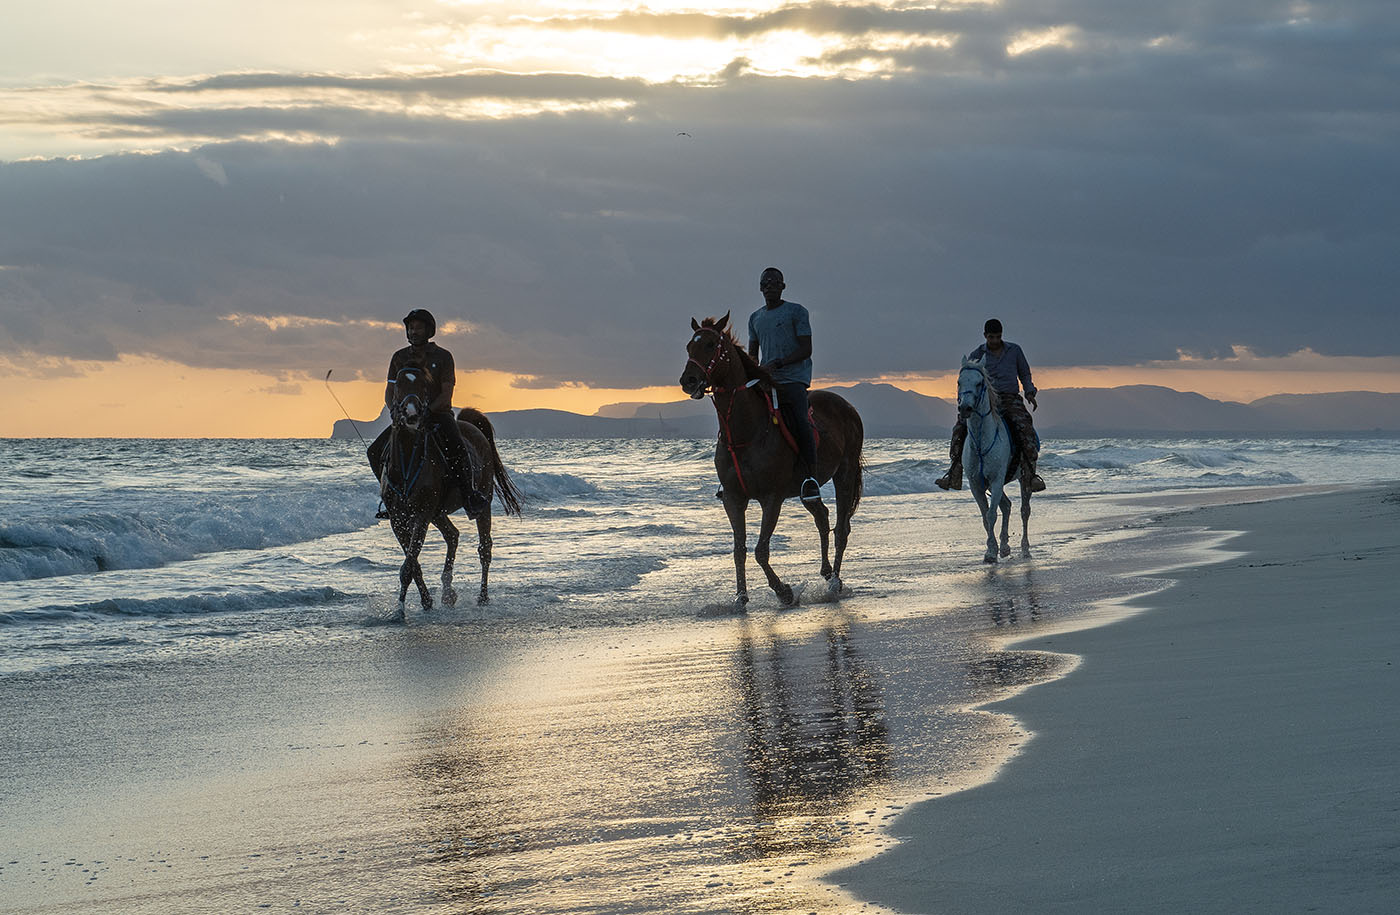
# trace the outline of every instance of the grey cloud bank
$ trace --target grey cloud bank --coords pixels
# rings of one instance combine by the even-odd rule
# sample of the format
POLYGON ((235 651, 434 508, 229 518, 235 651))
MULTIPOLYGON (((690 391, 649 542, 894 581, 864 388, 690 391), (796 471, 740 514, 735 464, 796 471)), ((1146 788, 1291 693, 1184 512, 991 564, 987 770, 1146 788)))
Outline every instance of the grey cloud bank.
MULTIPOLYGON (((760 76, 741 61, 707 80, 664 83, 552 73, 349 77, 320 74, 234 73, 162 82, 152 91, 180 102, 91 105, 54 128, 163 146, 184 137, 188 151, 0 163, 0 266, 0 356, 102 359, 139 352, 195 365, 320 374, 328 367, 376 375, 396 335, 352 322, 395 319, 413 305, 471 322, 475 331, 448 340, 461 364, 531 375, 533 385, 572 381, 624 387, 674 382, 690 317, 757 308, 757 271, 774 262, 787 272, 790 296, 812 310, 821 374, 842 378, 946 369, 978 341, 982 318, 996 313, 1037 365, 1132 364, 1185 352, 1218 356, 1237 343, 1267 356, 1310 347, 1324 354, 1372 356, 1399 353, 1400 171, 1396 157, 1400 14, 1388 4, 1231 3, 1219 10, 1181 2, 1128 10, 1117 4, 1082 2, 936 10, 808 5, 773 21, 855 36, 836 57, 897 62, 888 79, 760 76), (537 99, 612 107, 505 119, 466 117, 454 104, 491 99, 537 99), (950 49, 875 45, 871 31, 936 27, 958 34, 950 49), (1070 43, 1010 57, 1004 48, 1016 33, 1072 25, 1070 43), (339 324, 279 328, 225 319, 232 313, 326 318, 339 324)), ((615 28, 642 29, 651 19, 621 16, 615 28)))

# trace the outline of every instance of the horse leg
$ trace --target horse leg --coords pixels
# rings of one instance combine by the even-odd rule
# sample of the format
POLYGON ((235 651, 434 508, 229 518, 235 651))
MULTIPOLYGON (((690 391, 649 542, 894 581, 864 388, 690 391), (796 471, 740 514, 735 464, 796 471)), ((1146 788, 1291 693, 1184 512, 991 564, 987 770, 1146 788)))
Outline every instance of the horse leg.
POLYGON ((730 523, 734 539, 733 558, 736 572, 737 592, 735 602, 736 609, 742 609, 749 601, 746 584, 746 513, 748 497, 736 494, 731 495, 731 490, 726 487, 723 504, 730 523))
POLYGON ((1011 554, 1009 543, 1009 521, 1011 510, 1011 501, 1003 488, 1000 504, 1001 515, 1000 558, 1008 558, 1011 554))
POLYGON ((817 528, 821 547, 821 572, 823 579, 830 580, 833 573, 833 568, 829 560, 829 511, 823 501, 802 503, 812 516, 817 528))
POLYGON ((840 574, 844 554, 848 541, 856 496, 860 485, 858 461, 853 467, 844 468, 841 474, 833 479, 836 495, 835 558, 832 573, 828 581, 828 591, 833 596, 838 595, 842 586, 840 574))
POLYGON ((411 550, 411 571, 412 579, 418 590, 423 610, 430 611, 434 608, 434 603, 423 577, 421 565, 418 558, 425 541, 427 530, 430 522, 426 519, 414 523, 412 531, 411 550))
POLYGON ((481 584, 477 604, 482 605, 489 603, 488 586, 488 574, 492 556, 492 549, 493 541, 491 536, 492 524, 492 515, 489 510, 484 512, 477 518, 478 540, 478 554, 481 570, 481 584))
POLYGON ((1021 554, 1027 557, 1031 555, 1028 533, 1028 524, 1031 511, 1031 491, 1029 486, 1026 482, 1022 482, 1021 493, 1021 506, 1020 510, 1023 527, 1023 533, 1021 543, 1021 554))
POLYGON ((984 529, 987 534, 987 551, 984 557, 984 562, 993 563, 997 562, 996 553, 996 544, 994 533, 996 503, 990 503, 987 494, 986 480, 974 473, 968 481, 971 486, 972 493, 979 510, 984 529))
POLYGON ((768 581, 769 585, 778 597, 783 606, 792 606, 794 599, 792 588, 786 584, 774 573, 769 562, 769 543, 776 526, 783 500, 781 495, 767 497, 766 501, 761 502, 762 514, 760 531, 754 554, 768 581))
POLYGON ((442 514, 432 522, 443 536, 446 546, 446 556, 441 579, 442 585, 440 595, 443 604, 450 607, 455 606, 458 596, 452 584, 456 554, 460 537, 458 530, 446 514, 442 514))

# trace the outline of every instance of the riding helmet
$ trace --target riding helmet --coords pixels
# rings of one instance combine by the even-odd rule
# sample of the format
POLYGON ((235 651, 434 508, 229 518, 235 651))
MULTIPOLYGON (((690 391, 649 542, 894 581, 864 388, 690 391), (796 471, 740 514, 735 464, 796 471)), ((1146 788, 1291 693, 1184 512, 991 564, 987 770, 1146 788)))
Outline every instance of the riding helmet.
POLYGON ((433 315, 425 309, 414 309, 402 319, 405 326, 409 322, 415 320, 423 321, 428 326, 428 337, 430 338, 434 336, 436 332, 436 321, 433 315))

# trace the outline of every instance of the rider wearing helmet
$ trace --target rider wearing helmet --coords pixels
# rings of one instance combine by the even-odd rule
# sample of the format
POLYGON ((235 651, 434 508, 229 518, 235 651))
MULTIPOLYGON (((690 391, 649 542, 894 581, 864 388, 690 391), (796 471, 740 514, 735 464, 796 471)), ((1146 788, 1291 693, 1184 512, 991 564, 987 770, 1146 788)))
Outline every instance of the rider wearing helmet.
MULTIPOLYGON (((1003 327, 999 319, 991 318, 984 325, 985 343, 972 352, 968 359, 983 361, 1000 401, 1001 413, 1010 426, 1020 446, 1022 477, 1028 481, 1030 492, 1044 491, 1046 485, 1036 471, 1038 456, 1038 441, 1033 429, 1032 418, 1021 398, 1020 389, 1025 388, 1025 398, 1031 405, 1032 410, 1037 409, 1036 392, 1028 363, 1020 346, 1002 339, 1003 327)), ((953 430, 950 450, 952 464, 947 474, 934 482, 944 490, 962 489, 962 453, 967 434, 966 419, 960 416, 953 430)))
MULTIPOLYGON (((448 461, 450 472, 458 479, 468 517, 475 518, 489 506, 488 499, 474 487, 471 453, 452 412, 451 404, 455 383, 455 365, 452 353, 430 341, 437 329, 435 317, 425 309, 413 309, 403 320, 409 345, 395 352, 391 358, 385 392, 385 404, 392 409, 395 399, 395 383, 399 371, 408 366, 415 366, 425 371, 433 395, 427 407, 429 424, 448 461)), ((391 426, 385 429, 368 448, 368 457, 377 478, 382 478, 384 450, 392 430, 391 426)), ((380 510, 375 517, 387 518, 387 512, 380 510)))

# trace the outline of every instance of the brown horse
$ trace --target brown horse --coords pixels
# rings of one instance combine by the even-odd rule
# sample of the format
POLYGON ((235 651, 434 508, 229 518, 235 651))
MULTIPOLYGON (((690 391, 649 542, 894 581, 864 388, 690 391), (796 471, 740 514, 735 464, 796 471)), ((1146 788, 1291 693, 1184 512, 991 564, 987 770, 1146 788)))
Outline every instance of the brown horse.
MULTIPOLYGON (((409 582, 416 584, 424 610, 432 610, 433 604, 418 559, 430 523, 441 532, 448 549, 442 575, 441 601, 451 607, 458 598, 452 582, 459 533, 448 515, 463 507, 463 495, 432 430, 433 422, 425 408, 430 399, 426 372, 412 365, 400 371, 396 380, 392 430, 384 449, 381 492, 393 529, 406 557, 400 571, 399 614, 402 618, 409 582)), ((520 514, 520 494, 508 476, 496 448, 492 423, 476 409, 462 408, 456 419, 471 456, 474 487, 487 497, 487 508, 477 518, 481 580, 478 604, 488 603, 488 574, 492 549, 490 501, 494 491, 508 514, 520 514)))
MULTIPOLYGON (((783 606, 794 603, 794 590, 777 576, 769 564, 769 545, 784 499, 798 496, 802 477, 797 466, 798 456, 779 430, 769 407, 772 377, 743 350, 727 328, 729 314, 719 319, 708 318, 701 324, 692 319, 693 335, 686 348, 688 361, 678 383, 695 400, 710 392, 721 425, 714 460, 722 488, 724 506, 733 530, 738 609, 748 602, 745 568, 746 554, 746 510, 751 499, 759 502, 762 510, 761 528, 753 554, 783 606)), ((828 508, 820 501, 802 503, 813 516, 820 536, 822 559, 821 571, 833 596, 839 593, 841 565, 850 530, 850 522, 862 495, 863 424, 857 411, 845 400, 832 392, 816 391, 808 398, 819 435, 818 465, 813 471, 819 482, 834 481, 836 497, 835 564, 829 562, 828 508)))

